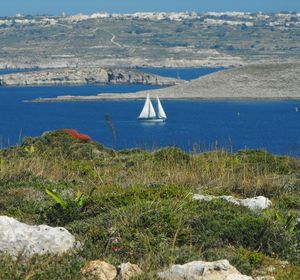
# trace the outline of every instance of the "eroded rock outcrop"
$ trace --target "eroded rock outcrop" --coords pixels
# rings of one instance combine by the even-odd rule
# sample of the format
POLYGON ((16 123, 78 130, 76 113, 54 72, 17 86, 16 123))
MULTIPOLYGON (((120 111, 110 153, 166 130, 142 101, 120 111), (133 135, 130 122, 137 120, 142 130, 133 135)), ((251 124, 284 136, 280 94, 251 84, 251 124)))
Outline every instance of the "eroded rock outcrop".
POLYGON ((30 257, 36 254, 40 255, 49 254, 62 254, 79 246, 79 244, 71 233, 64 228, 60 227, 52 227, 45 225, 34 226, 25 224, 20 222, 15 219, 5 216, 0 216, 0 251, 5 252, 15 257, 18 256, 30 257))
POLYGON ((212 262, 196 261, 192 262, 182 265, 174 265, 169 269, 165 271, 161 272, 157 274, 160 279, 171 280, 187 280, 185 279, 193 280, 197 280, 201 279, 206 280, 253 280, 253 278, 242 274, 235 268, 231 265, 228 260, 219 260, 221 261, 212 262))
POLYGON ((183 81, 175 79, 127 69, 105 68, 66 68, 62 69, 56 69, 37 71, 17 73, 1 75, 0 78, 0 86, 19 86, 34 85, 38 86, 47 85, 74 84, 139 84, 154 85, 169 86, 178 84, 183 81))

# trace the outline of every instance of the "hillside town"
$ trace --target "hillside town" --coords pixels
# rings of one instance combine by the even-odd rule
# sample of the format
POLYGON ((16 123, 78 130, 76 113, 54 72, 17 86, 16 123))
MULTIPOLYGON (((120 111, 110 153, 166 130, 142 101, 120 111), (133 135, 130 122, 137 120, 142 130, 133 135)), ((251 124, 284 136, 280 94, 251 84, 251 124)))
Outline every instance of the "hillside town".
POLYGON ((254 26, 263 24, 267 26, 280 26, 285 27, 296 26, 300 26, 300 13, 290 12, 283 12, 271 14, 267 14, 260 12, 256 13, 240 12, 210 12, 206 13, 188 12, 173 13, 161 12, 139 12, 131 14, 124 14, 101 12, 88 15, 86 14, 67 15, 63 12, 61 16, 33 16, 18 14, 16 16, 8 17, 0 17, 0 28, 3 27, 18 25, 52 25, 68 23, 73 23, 95 19, 134 19, 156 21, 163 21, 165 20, 174 21, 197 20, 202 21, 204 26, 223 25, 237 25, 254 26))

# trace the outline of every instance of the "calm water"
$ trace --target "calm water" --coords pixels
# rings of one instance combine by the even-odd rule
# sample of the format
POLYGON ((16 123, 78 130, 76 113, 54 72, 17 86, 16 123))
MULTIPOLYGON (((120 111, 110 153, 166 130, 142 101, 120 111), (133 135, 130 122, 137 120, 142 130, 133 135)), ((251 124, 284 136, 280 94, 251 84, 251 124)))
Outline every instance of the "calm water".
POLYGON ((136 68, 141 71, 168 77, 179 78, 185 80, 192 80, 197 78, 201 76, 207 75, 221 70, 226 68, 178 68, 180 69, 174 68, 149 68, 143 67, 145 68, 136 68))
POLYGON ((90 95, 102 92, 129 92, 149 88, 144 86, 129 86, 72 86, 50 87, 16 87, 0 88, 0 123, 1 147, 18 143, 23 136, 38 136, 48 130, 67 128, 74 128, 83 133, 91 135, 93 139, 110 146, 114 145, 111 132, 108 125, 104 119, 104 114, 109 114, 115 127, 117 135, 116 142, 116 148, 121 149, 139 146, 140 147, 152 148, 171 145, 179 146, 187 150, 192 150, 194 145, 203 149, 210 149, 216 146, 236 150, 247 148, 252 149, 263 148, 276 154, 284 154, 300 156, 300 109, 297 113, 295 108, 300 106, 300 101, 232 102, 220 101, 216 102, 204 101, 162 101, 163 105, 168 116, 168 122, 161 124, 147 124, 139 122, 137 118, 143 105, 143 101, 125 101, 42 103, 24 103, 23 100, 41 97, 53 97, 59 95, 90 95))
POLYGON ((35 71, 39 70, 37 68, 34 68, 30 69, 4 69, 0 70, 0 74, 9 74, 19 72, 24 72, 35 71))

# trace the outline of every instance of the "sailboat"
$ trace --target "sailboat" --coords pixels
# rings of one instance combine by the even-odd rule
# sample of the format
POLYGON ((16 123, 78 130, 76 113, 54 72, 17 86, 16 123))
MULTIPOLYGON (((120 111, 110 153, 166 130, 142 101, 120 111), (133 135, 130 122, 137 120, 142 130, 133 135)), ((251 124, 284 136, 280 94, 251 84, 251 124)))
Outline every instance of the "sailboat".
POLYGON ((159 122, 164 122, 167 118, 167 117, 159 99, 157 95, 157 112, 155 111, 148 93, 147 96, 143 109, 138 118, 138 119, 142 121, 159 122))

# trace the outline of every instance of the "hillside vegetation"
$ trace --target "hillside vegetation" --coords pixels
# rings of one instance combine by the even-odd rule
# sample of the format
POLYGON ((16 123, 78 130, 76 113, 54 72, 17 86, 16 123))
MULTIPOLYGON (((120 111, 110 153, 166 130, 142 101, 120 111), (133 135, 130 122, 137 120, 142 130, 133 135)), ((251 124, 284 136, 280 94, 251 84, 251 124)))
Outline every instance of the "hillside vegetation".
POLYGON ((299 60, 300 46, 300 16, 296 13, 263 14, 233 13, 209 13, 189 15, 175 14, 155 13, 140 15, 121 15, 87 16, 83 15, 50 17, 51 16, 28 16, 0 18, 0 68, 40 68, 108 66, 141 66, 170 67, 223 66, 238 65, 250 62, 299 60))
POLYGON ((207 153, 194 153, 188 154, 177 148, 172 147, 151 151, 137 149, 116 151, 89 140, 87 136, 75 137, 64 131, 53 131, 36 138, 26 138, 21 146, 0 150, 0 215, 6 215, 30 224, 43 224, 66 227, 83 245, 81 249, 62 256, 35 257, 30 260, 24 260, 22 256, 14 260, 6 254, 0 254, 0 279, 83 279, 80 270, 88 260, 103 259, 115 265, 128 261, 138 264, 144 272, 138 279, 157 279, 155 273, 175 263, 184 263, 195 260, 215 260, 226 258, 243 273, 254 276, 268 274, 280 279, 299 279, 300 275, 300 228, 296 220, 300 215, 300 160, 288 157, 274 156, 264 151, 241 151, 235 154, 220 150, 207 153), (200 202, 192 199, 194 193, 218 195, 232 195, 239 198, 252 197, 262 195, 271 199, 273 204, 271 208, 260 213, 223 201, 200 202), (64 203, 65 208, 46 193, 45 189, 55 192, 64 203), (78 204, 78 195, 83 203, 78 204))

